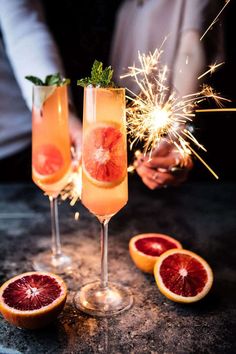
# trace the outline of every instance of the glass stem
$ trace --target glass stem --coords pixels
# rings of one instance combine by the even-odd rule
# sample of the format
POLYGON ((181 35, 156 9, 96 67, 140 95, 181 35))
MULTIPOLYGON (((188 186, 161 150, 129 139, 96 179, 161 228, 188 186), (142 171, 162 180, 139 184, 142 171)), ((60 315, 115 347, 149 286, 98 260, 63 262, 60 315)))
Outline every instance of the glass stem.
POLYGON ((108 285, 108 225, 109 219, 105 219, 100 221, 101 225, 101 287, 105 289, 108 285))
POLYGON ((57 198, 50 196, 49 197, 50 202, 51 218, 52 238, 52 249, 53 257, 55 258, 59 258, 61 255, 61 249, 60 234, 58 218, 58 211, 57 198))

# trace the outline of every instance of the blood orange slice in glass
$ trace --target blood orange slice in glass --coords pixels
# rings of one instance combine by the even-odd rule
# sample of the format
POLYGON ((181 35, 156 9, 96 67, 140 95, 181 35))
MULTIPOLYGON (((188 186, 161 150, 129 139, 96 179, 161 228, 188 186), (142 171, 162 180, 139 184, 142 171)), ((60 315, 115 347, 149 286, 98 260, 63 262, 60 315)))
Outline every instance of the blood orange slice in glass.
POLYGON ((177 248, 181 249, 182 247, 180 243, 175 239, 167 235, 155 233, 145 233, 147 234, 142 234, 132 237, 129 243, 129 251, 132 259, 137 267, 144 272, 153 273, 153 269, 156 261, 162 253, 168 250, 173 248, 177 248))
POLYGON ((176 302, 189 303, 195 302, 203 298, 210 290, 213 282, 213 273, 208 263, 202 258, 196 254, 190 251, 182 249, 178 250, 174 249, 166 252, 160 256, 155 265, 154 270, 154 274, 157 285, 160 291, 168 298, 176 302))
POLYGON ((12 324, 20 328, 33 329, 43 327, 48 324, 57 317, 63 308, 66 300, 67 292, 67 288, 63 280, 58 276, 51 273, 41 272, 27 272, 12 278, 3 284, 0 289, 0 311, 5 319, 12 324))
POLYGON ((121 183, 125 177, 127 167, 126 158, 126 143, 124 135, 119 128, 119 124, 109 123, 101 123, 89 129, 85 136, 83 146, 83 170, 90 181, 98 187, 109 188, 113 187, 121 183))
POLYGON ((64 160, 62 155, 59 149, 55 145, 51 144, 44 144, 39 146, 33 150, 33 155, 32 159, 33 163, 33 171, 36 176, 37 177, 44 180, 44 182, 52 183, 58 180, 61 174, 62 169, 64 164, 64 160))

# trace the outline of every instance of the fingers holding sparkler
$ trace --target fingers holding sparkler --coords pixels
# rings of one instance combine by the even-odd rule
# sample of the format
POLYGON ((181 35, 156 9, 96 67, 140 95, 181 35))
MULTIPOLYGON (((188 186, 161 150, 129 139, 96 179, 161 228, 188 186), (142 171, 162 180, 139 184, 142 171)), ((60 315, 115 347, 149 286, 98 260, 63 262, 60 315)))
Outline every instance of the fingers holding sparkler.
POLYGON ((192 169, 193 165, 192 159, 190 155, 181 155, 174 145, 168 142, 164 142, 150 153, 144 154, 141 153, 137 154, 134 165, 138 174, 141 178, 145 185, 147 185, 151 189, 157 189, 169 186, 177 186, 184 182, 187 178, 190 170, 192 169))

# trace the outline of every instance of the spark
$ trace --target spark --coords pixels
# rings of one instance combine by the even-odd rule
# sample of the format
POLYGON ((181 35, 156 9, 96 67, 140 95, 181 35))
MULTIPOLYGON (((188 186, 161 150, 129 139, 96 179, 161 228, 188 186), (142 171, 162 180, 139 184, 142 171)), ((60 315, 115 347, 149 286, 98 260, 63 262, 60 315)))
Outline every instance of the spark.
POLYGON ((132 164, 128 166, 127 171, 129 173, 131 173, 135 171, 135 166, 132 164))
POLYGON ((63 189, 60 194, 62 200, 70 199, 70 206, 74 206, 77 201, 81 199, 82 183, 82 168, 80 164, 76 165, 77 164, 74 164, 68 184, 63 189))
POLYGON ((185 102, 187 102, 187 98, 190 98, 189 102, 190 101, 191 101, 195 103, 195 106, 201 102, 202 101, 208 99, 206 98, 211 98, 215 101, 216 105, 222 108, 223 106, 222 101, 231 102, 231 100, 225 98, 216 93, 211 86, 204 84, 202 85, 202 89, 201 91, 196 93, 183 96, 183 97, 185 100, 185 102))
POLYGON ((224 108, 216 109, 218 108, 214 108, 210 109, 198 109, 194 111, 197 112, 235 112, 236 110, 236 108, 224 108))
POLYGON ((209 66, 209 70, 208 70, 202 74, 198 77, 198 80, 202 78, 209 73, 211 74, 214 73, 217 68, 224 64, 224 62, 217 64, 215 63, 209 66))
POLYGON ((219 18, 219 17, 224 10, 227 5, 229 4, 230 0, 226 0, 224 5, 217 15, 209 26, 203 34, 200 39, 201 40, 203 39, 208 32, 213 26, 217 21, 219 18))
POLYGON ((78 221, 80 217, 80 213, 78 212, 76 212, 75 215, 75 220, 78 221))
MULTIPOLYGON (((134 161, 134 163, 128 166, 127 171, 129 173, 133 173, 136 169, 136 164, 134 161)), ((135 158, 135 161, 138 159, 141 154, 142 154, 140 150, 136 150, 134 154, 135 158)))
MULTIPOLYGON (((216 174, 192 147, 191 143, 198 148, 206 151, 203 145, 199 143, 187 126, 192 120, 195 115, 194 111, 199 103, 209 98, 213 99, 218 106, 222 107, 222 100, 230 101, 223 98, 218 94, 209 85, 203 85, 201 91, 191 94, 179 98, 176 92, 170 93, 170 88, 166 85, 168 70, 167 66, 160 66, 160 57, 163 52, 157 49, 153 53, 145 54, 138 53, 140 67, 133 66, 128 68, 130 72, 121 77, 129 76, 134 78, 141 92, 137 95, 128 89, 131 94, 126 96, 132 102, 127 108, 127 123, 128 131, 131 137, 131 150, 137 141, 143 142, 144 155, 149 151, 151 159, 153 149, 157 148, 162 139, 173 143, 183 158, 183 165, 190 154, 195 155, 208 169, 212 173, 214 177, 218 179, 216 174)), ((208 72, 214 71, 220 64, 213 64, 208 72)), ((130 165, 128 170, 133 171, 135 168, 135 163, 132 169, 130 165)))

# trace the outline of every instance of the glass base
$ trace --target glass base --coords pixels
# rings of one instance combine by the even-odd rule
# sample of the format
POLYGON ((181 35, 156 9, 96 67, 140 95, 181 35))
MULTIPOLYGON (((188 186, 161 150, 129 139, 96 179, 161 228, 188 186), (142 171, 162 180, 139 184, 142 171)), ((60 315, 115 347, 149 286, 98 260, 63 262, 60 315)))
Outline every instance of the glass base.
POLYGON ((78 260, 76 260, 76 264, 75 264, 70 255, 62 254, 60 256, 54 257, 51 252, 45 252, 39 254, 33 258, 32 262, 34 270, 38 271, 42 271, 49 272, 60 275, 65 274, 72 273, 75 266, 79 267, 78 266, 78 260))
POLYGON ((83 312, 94 316, 103 317, 110 317, 119 314, 124 311, 129 309, 133 303, 133 296, 129 289, 119 284, 109 282, 107 288, 102 288, 100 283, 101 282, 97 281, 84 285, 74 297, 74 303, 76 307, 83 312))

